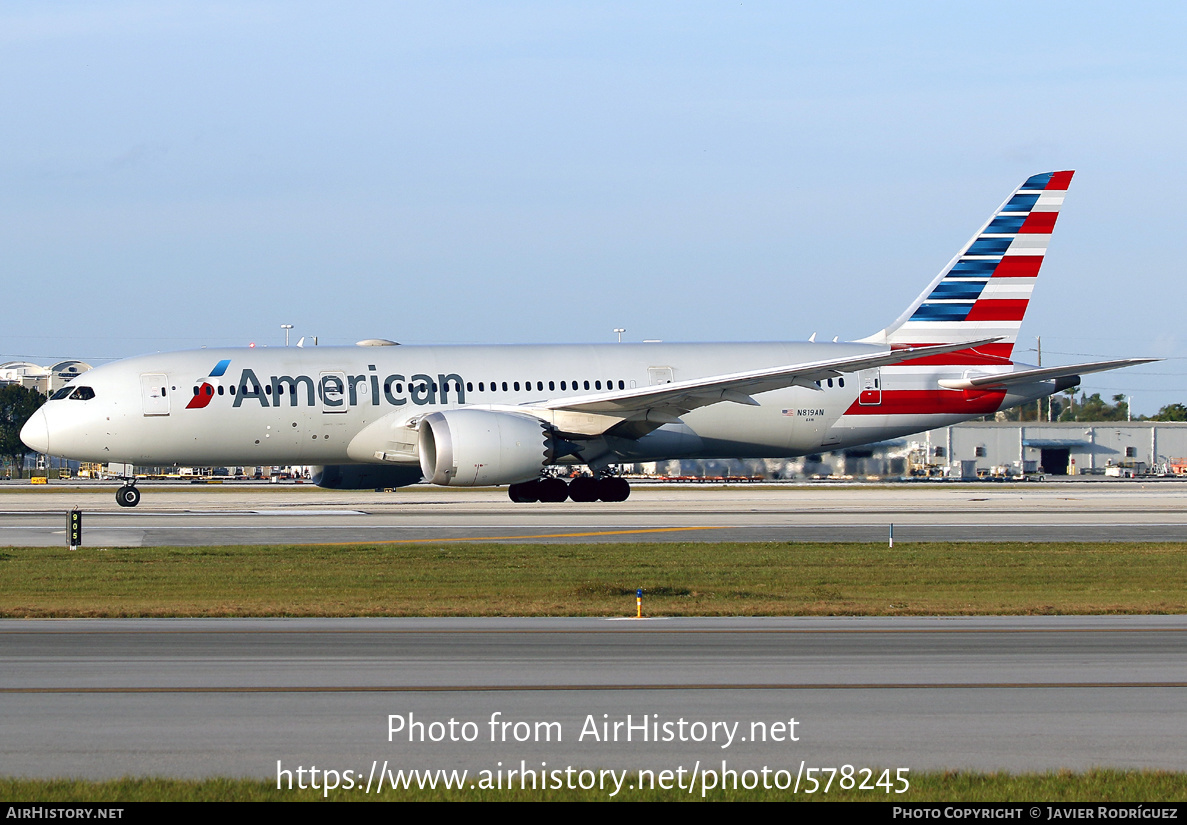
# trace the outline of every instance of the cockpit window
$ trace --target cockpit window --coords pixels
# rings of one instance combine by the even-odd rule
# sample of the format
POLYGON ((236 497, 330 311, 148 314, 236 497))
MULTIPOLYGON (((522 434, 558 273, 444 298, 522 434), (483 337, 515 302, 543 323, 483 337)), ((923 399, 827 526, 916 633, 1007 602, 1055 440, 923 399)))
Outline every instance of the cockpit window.
POLYGON ((51 395, 50 400, 59 400, 67 397, 74 388, 69 386, 67 386, 60 389, 51 395))
POLYGON ((93 389, 87 386, 78 386, 69 396, 71 400, 89 400, 95 398, 95 393, 93 389))

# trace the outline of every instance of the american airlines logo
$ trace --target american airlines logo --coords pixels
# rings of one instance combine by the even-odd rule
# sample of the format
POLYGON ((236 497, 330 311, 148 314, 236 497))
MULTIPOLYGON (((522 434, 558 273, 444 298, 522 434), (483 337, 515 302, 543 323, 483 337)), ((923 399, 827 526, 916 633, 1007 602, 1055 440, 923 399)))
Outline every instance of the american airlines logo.
MULTIPOLYGON (((187 404, 186 409, 197 409, 207 407, 214 394, 214 387, 208 382, 203 382, 189 403, 187 404)), ((225 373, 230 363, 230 359, 223 359, 217 363, 210 373, 210 377, 220 377, 225 373)))
MULTIPOLYGON (((363 405, 379 406, 383 405, 402 406, 410 402, 415 405, 464 404, 466 391, 463 379, 458 374, 389 374, 381 379, 372 364, 366 373, 356 374, 334 371, 323 372, 317 377, 306 375, 271 375, 263 382, 251 368, 243 369, 237 384, 225 388, 216 382, 202 380, 185 409, 205 409, 216 394, 229 393, 233 398, 232 407, 238 408, 247 403, 257 403, 262 407, 319 407, 332 411, 363 405)), ((208 377, 217 378, 225 374, 231 360, 227 359, 219 362, 208 377)))

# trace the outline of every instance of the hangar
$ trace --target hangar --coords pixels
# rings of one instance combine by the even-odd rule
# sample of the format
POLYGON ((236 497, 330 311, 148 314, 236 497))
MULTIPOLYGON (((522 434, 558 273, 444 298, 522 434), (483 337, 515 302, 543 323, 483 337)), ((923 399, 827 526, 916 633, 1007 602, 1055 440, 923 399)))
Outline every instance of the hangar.
POLYGON ((944 475, 968 478, 989 475, 1023 475, 1040 472, 1048 476, 1091 475, 1127 476, 1146 473, 1176 475, 1187 472, 1187 422, 1134 421, 1130 422, 971 422, 932 430, 912 438, 912 467, 924 469, 928 475, 944 475))
POLYGON ((26 361, 11 361, 0 364, 0 385, 15 383, 48 395, 58 390, 75 377, 91 369, 91 365, 78 360, 71 359, 58 362, 48 367, 42 366, 26 361))

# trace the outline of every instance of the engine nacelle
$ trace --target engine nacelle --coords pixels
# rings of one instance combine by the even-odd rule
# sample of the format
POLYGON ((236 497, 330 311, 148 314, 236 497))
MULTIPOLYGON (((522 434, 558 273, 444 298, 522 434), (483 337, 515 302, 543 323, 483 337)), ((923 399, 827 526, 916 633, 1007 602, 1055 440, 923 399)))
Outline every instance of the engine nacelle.
POLYGON ((476 409, 458 409, 431 413, 420 420, 418 436, 420 466, 426 480, 438 485, 457 486, 480 486, 516 483, 536 478, 552 459, 553 445, 544 422, 530 416, 476 409))

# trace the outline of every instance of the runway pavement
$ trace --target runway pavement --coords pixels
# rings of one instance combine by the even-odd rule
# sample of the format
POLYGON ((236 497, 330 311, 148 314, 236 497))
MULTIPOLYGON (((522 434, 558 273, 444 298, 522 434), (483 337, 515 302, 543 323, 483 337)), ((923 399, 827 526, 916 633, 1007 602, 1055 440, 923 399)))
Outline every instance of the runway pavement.
POLYGON ((885 541, 893 524, 895 541, 1002 540, 1047 541, 1187 541, 1187 482, 1108 482, 953 485, 857 485, 711 486, 636 485, 627 503, 512 504, 502 489, 460 490, 420 487, 385 493, 366 491, 328 491, 308 486, 144 485, 141 506, 123 510, 114 503, 113 484, 70 487, 0 486, 0 546, 65 546, 67 510, 75 506, 83 510, 85 546, 197 546, 226 544, 400 542, 468 540, 552 541, 885 541))
POLYGON ((377 768, 480 770, 594 768, 666 770, 771 768, 795 774, 805 768, 1044 770, 1101 766, 1187 770, 1187 617, 603 620, 593 619, 62 620, 0 621, 0 774, 22 776, 250 776, 275 779, 279 770, 316 767, 369 775, 377 768))

